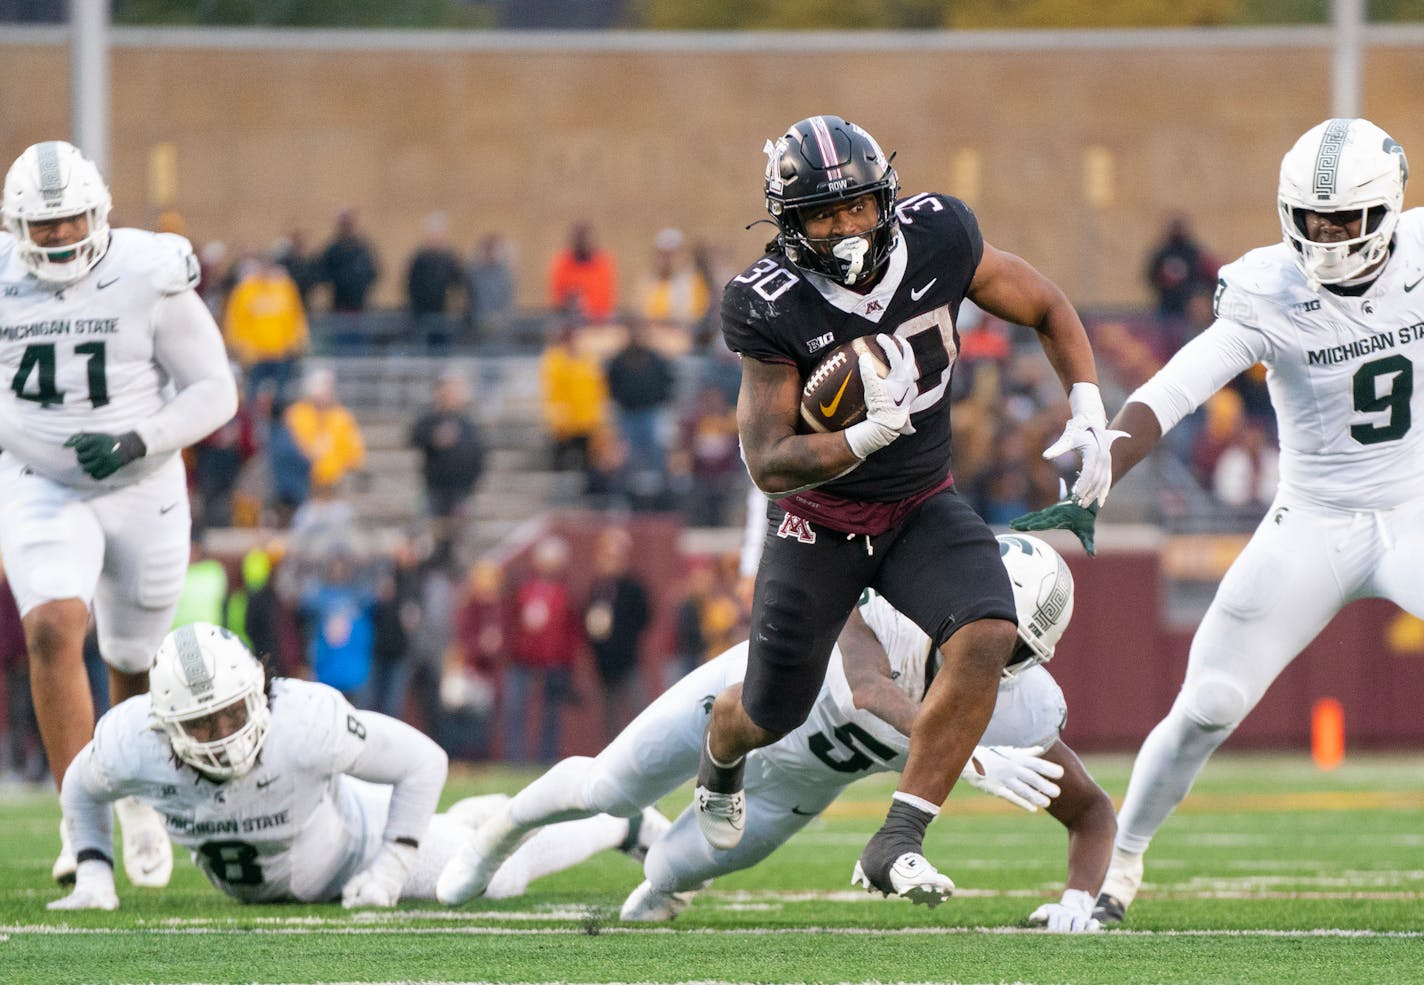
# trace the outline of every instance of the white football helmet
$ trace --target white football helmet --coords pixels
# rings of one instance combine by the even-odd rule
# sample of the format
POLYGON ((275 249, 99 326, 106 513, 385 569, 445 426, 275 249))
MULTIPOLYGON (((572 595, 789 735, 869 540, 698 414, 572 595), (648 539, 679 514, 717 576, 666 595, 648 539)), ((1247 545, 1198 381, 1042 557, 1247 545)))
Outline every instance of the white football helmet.
POLYGON ((46 141, 27 148, 12 165, 5 179, 1 209, 5 228, 17 238, 20 260, 38 279, 57 284, 72 284, 87 274, 105 254, 110 238, 108 219, 112 198, 96 165, 71 144, 61 141, 46 141), (32 239, 30 224, 82 215, 87 218, 88 234, 80 241, 60 247, 43 247, 32 239))
POLYGON ((1033 536, 1017 533, 997 536, 1001 557, 1013 587, 1020 642, 1004 671, 1005 678, 1012 678, 1026 669, 1049 660, 1072 617, 1074 601, 1074 587, 1071 573, 1061 556, 1045 542, 1033 536))
POLYGON ((1322 122, 1305 133, 1284 156, 1280 170, 1278 204, 1284 238, 1296 262, 1312 284, 1342 284, 1359 276, 1386 256, 1401 211, 1408 174, 1407 160, 1401 145, 1375 124, 1363 119, 1336 118, 1322 122), (1358 212, 1361 220, 1360 236, 1328 244, 1311 241, 1306 235, 1305 212, 1358 212))
POLYGON ((178 758, 206 775, 221 781, 244 775, 255 765, 270 724, 263 666, 234 633, 217 625, 198 622, 172 631, 160 646, 149 674, 152 716, 166 733, 178 758))

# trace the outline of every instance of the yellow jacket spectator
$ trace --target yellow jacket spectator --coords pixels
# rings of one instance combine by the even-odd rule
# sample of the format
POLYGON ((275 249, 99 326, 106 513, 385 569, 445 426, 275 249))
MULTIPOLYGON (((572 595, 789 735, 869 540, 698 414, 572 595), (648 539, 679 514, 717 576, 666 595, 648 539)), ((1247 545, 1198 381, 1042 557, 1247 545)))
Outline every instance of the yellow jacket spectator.
POLYGON ((364 439, 354 415, 336 400, 334 375, 330 369, 321 368, 309 372, 304 381, 305 398, 294 403, 286 410, 285 421, 296 443, 311 463, 311 483, 314 488, 334 487, 351 471, 364 465, 365 451, 364 439))
POLYGON ((608 392, 602 365, 595 356, 579 352, 572 328, 566 328, 541 356, 540 370, 543 419, 553 441, 556 467, 576 469, 586 467, 590 437, 602 428, 607 418, 608 392))
POLYGON ((294 361, 307 350, 309 343, 308 322, 297 286, 281 265, 269 259, 262 259, 232 290, 226 306, 224 318, 224 337, 230 353, 244 370, 249 395, 253 395, 266 383, 280 393, 290 380, 294 361))

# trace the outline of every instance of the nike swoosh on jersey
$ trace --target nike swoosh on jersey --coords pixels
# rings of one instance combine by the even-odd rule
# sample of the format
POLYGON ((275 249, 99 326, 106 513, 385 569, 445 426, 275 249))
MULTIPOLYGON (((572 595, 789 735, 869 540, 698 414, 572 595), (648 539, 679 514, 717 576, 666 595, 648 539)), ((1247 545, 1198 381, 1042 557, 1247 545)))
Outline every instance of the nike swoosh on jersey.
POLYGON ((910 297, 912 301, 919 301, 937 282, 937 277, 926 284, 919 288, 910 290, 910 297))
POLYGON ((833 399, 829 405, 823 403, 819 405, 822 413, 828 417, 834 414, 848 385, 850 378, 850 374, 848 374, 833 399))
POLYGON ((1405 293, 1411 292, 1422 283, 1424 283, 1424 277, 1421 277, 1413 282, 1405 285, 1403 289, 1405 293))
POLYGON ((99 281, 96 286, 97 290, 102 290, 117 282, 118 278, 117 276, 106 281, 99 281))
POLYGON ((812 817, 816 816, 820 813, 817 811, 808 812, 799 810, 799 805, 791 807, 790 811, 795 815, 812 817))

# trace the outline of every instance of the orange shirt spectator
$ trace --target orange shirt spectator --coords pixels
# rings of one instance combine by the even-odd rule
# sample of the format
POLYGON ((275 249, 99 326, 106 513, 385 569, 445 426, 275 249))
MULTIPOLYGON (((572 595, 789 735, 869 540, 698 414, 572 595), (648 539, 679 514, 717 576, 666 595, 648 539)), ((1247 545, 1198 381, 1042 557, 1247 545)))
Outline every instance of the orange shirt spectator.
POLYGON ((590 322, 606 322, 612 317, 617 303, 617 276, 612 256, 595 245, 591 227, 586 223, 579 223, 572 228, 570 245, 555 256, 550 272, 549 287, 550 305, 557 310, 577 313, 590 322))

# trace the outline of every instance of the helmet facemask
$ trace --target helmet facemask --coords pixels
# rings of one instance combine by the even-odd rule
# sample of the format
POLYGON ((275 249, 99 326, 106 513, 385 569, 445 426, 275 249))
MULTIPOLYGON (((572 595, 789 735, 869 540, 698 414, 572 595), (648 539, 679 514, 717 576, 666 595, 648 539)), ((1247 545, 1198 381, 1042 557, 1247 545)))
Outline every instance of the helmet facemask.
POLYGON ((248 773, 256 763, 271 722, 265 691, 265 677, 261 664, 232 633, 221 627, 200 623, 175 629, 162 643, 150 674, 152 716, 167 736, 177 758, 214 780, 228 780, 248 773))
POLYGON ((889 160, 868 132, 835 116, 818 116, 797 123, 774 144, 769 140, 764 148, 768 158, 765 185, 767 209, 779 229, 778 244, 793 264, 850 287, 871 280, 888 260, 899 233, 894 207, 899 180, 889 160), (806 233, 805 217, 819 208, 856 199, 870 193, 878 210, 877 222, 869 231, 845 236, 814 239, 806 233))
POLYGON ((71 145, 58 140, 32 145, 15 162, 5 178, 2 208, 5 228, 17 238, 19 259, 38 279, 63 286, 81 280, 103 257, 109 245, 111 196, 96 166, 71 145), (87 226, 85 235, 75 242, 56 246, 44 246, 34 238, 34 224, 83 217, 87 226))
POLYGON ((1402 207, 1408 173, 1407 162, 1401 146, 1374 124, 1362 119, 1332 119, 1308 131, 1282 159, 1278 200, 1282 232, 1295 262, 1312 285, 1336 285, 1354 282, 1386 259, 1402 207), (1311 240, 1306 230, 1307 213, 1333 214, 1343 221, 1357 215, 1361 224, 1358 236, 1329 243, 1311 240))
POLYGON ((1074 601, 1074 589, 1072 575, 1062 557, 1050 546, 1038 538, 1021 534, 998 536, 1000 553, 1012 586, 1018 623, 1019 642, 1003 673, 1004 679, 1011 679, 1034 665, 1048 662, 1072 617, 1074 601))

